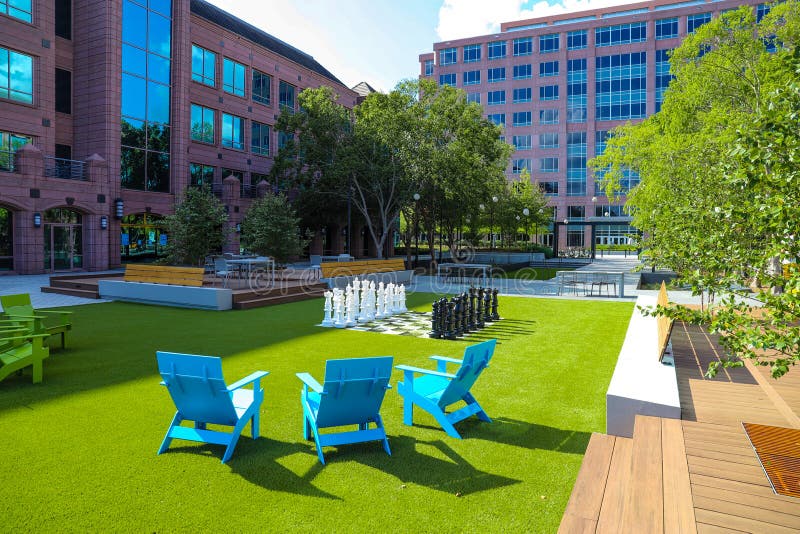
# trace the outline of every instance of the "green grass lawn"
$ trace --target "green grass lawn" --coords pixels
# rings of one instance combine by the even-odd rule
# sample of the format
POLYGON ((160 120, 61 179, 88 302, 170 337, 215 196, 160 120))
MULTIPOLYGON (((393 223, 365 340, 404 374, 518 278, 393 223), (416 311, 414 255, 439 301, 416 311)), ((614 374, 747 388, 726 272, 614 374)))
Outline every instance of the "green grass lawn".
MULTIPOLYGON (((247 311, 211 312, 115 303, 75 307, 67 351, 54 350, 45 362, 44 383, 32 386, 29 373, 0 382, 0 429, 2 457, 0 464, 0 500, 3 504, 2 530, 26 532, 72 531, 85 532, 272 532, 553 532, 557 529, 591 433, 605 430, 605 395, 633 304, 502 297, 500 313, 506 319, 484 330, 479 339, 498 338, 494 360, 472 390, 493 421, 490 425, 473 418, 456 425, 465 440, 449 438, 428 414, 417 409, 413 428, 402 425, 402 400, 394 389, 387 392, 382 411, 393 455, 387 456, 378 442, 325 449, 327 466, 319 465, 313 443, 302 440, 301 384, 294 373, 308 371, 321 381, 326 358, 393 355, 395 362, 434 368, 427 355, 460 356, 466 343, 313 327, 322 319, 321 299, 247 311), (221 355, 228 384, 259 368, 272 373, 261 382, 265 391, 260 440, 251 440, 247 429, 227 466, 220 463, 223 447, 178 441, 162 456, 155 455, 175 409, 156 369, 155 350, 221 355)), ((409 304, 425 310, 433 295, 409 295, 409 304)), ((402 375, 395 370, 393 386, 402 375)))

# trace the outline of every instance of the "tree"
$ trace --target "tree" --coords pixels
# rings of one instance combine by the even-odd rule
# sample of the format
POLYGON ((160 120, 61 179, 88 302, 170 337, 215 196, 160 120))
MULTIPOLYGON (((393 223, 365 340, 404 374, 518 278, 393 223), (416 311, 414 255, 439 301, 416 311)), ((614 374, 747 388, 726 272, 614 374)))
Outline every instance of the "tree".
POLYGON ((495 217, 496 222, 501 234, 501 239, 511 239, 521 230, 528 234, 529 229, 547 223, 545 208, 547 199, 538 186, 530 183, 530 173, 526 170, 520 176, 520 181, 508 182, 499 199, 495 217))
POLYGON ((180 203, 176 205, 174 214, 165 217, 164 222, 168 237, 166 262, 172 264, 202 265, 206 256, 213 253, 220 252, 229 235, 228 217, 221 202, 212 194, 207 185, 200 188, 187 188, 180 203))
POLYGON ((300 237, 300 230, 298 224, 301 220, 296 214, 292 206, 283 194, 269 195, 255 201, 248 210, 242 222, 241 243, 247 250, 266 256, 272 256, 280 263, 284 263, 291 257, 301 254, 307 242, 300 237))
MULTIPOLYGON (((800 34, 800 6, 796 0, 774 5, 771 12, 758 24, 750 5, 721 15, 687 38, 671 57, 671 72, 675 77, 665 94, 662 110, 638 125, 618 128, 608 143, 606 152, 592 163, 596 171, 605 171, 604 179, 610 195, 617 191, 626 168, 639 171, 642 183, 629 194, 628 203, 634 225, 645 232, 644 244, 652 260, 675 270, 697 295, 707 293, 711 302, 722 296, 715 306, 697 311, 680 307, 656 312, 707 325, 712 332, 721 333, 721 341, 732 357, 725 365, 742 365, 742 358, 751 358, 757 365, 770 365, 773 376, 782 376, 800 357, 800 311, 795 290, 800 282, 798 271, 790 267, 785 279, 780 265, 797 261, 800 251, 796 237, 800 186, 800 101, 797 80, 800 73, 800 58, 797 46, 800 34), (752 294, 743 289, 752 284, 763 288, 752 294)), ((713 376, 718 366, 712 364, 708 373, 713 376)))

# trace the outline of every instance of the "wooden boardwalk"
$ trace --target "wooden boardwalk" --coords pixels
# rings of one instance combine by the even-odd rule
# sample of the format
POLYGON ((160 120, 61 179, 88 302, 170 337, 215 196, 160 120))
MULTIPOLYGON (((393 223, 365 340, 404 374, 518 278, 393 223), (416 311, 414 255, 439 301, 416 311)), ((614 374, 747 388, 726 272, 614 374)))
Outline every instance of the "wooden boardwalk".
POLYGON ((720 357, 723 351, 713 338, 699 328, 677 323, 672 335, 682 412, 681 421, 637 416, 633 439, 593 434, 558 532, 620 532, 653 533, 696 532, 700 533, 739 532, 779 533, 800 531, 800 499, 775 494, 742 428, 742 421, 800 429, 800 371, 794 370, 777 382, 770 377, 768 368, 747 365, 742 368, 721 370, 714 380, 705 379, 704 373, 709 362, 720 357))

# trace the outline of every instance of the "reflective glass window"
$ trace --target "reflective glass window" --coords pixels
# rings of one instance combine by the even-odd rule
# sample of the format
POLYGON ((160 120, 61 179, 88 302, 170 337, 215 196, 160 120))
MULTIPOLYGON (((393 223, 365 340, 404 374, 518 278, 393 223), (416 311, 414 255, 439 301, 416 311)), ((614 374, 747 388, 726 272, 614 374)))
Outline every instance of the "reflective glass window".
POLYGON ((151 80, 153 80, 163 84, 170 84, 170 61, 160 56, 153 54, 148 54, 147 77, 151 80))
POLYGON ((532 99, 532 88, 528 87, 524 88, 518 88, 513 90, 513 103, 521 103, 530 102, 532 99))
POLYGON ((222 129, 221 133, 222 139, 222 146, 228 148, 240 150, 244 150, 244 120, 240 117, 223 113, 222 116, 222 129))
POLYGON ((512 137, 512 143, 516 150, 527 150, 531 149, 531 135, 516 135, 512 137))
POLYGON ((447 48, 439 51, 439 65, 443 66, 457 63, 457 48, 447 48))
POLYGON ((143 49, 147 49, 147 12, 146 8, 134 3, 129 0, 123 0, 122 38, 123 42, 129 43, 143 49))
POLYGON ((467 71, 463 73, 463 86, 481 84, 481 70, 475 70, 473 71, 467 71))
POLYGON ((711 18, 711 13, 703 13, 701 14, 695 14, 687 16, 687 33, 691 34, 695 32, 697 28, 708 22, 710 22, 711 18))
POLYGON ((224 58, 223 71, 223 89, 224 91, 235 95, 245 97, 245 84, 246 68, 244 65, 227 58, 224 58))
POLYGON ((439 78, 439 85, 442 86, 448 85, 454 87, 456 86, 456 73, 449 73, 447 74, 441 74, 439 78))
POLYGON ((525 79, 532 78, 532 64, 524 64, 522 65, 515 65, 513 68, 513 79, 525 79))
POLYGON ((539 53, 546 53, 555 52, 559 50, 559 34, 550 34, 548 35, 541 35, 539 38, 539 53))
POLYGON ((550 61, 548 62, 543 62, 539 64, 539 76, 542 77, 559 76, 559 61, 550 61))
POLYGON ((672 17, 674 18, 660 19, 655 21, 655 39, 658 40, 673 38, 678 37, 678 17, 672 17))
POLYGON ((215 76, 216 54, 197 45, 192 45, 192 80, 211 86, 215 86, 215 76))
POLYGON ((282 110, 286 110, 290 112, 293 112, 295 108, 295 87, 285 81, 281 80, 279 84, 279 105, 282 110))
POLYGON ((468 93, 467 96, 467 102, 470 103, 475 103, 480 104, 481 102, 481 95, 478 91, 473 93, 468 93))
POLYGON ((32 4, 31 0, 0 0, 0 13, 5 14, 31 24, 32 21, 32 4))
POLYGON ((171 20, 151 11, 148 15, 148 29, 147 33, 148 39, 148 50, 165 57, 170 57, 171 45, 171 20))
POLYGON ((531 55, 533 51, 533 41, 532 37, 524 37, 526 38, 513 39, 513 55, 518 56, 531 55))
POLYGON ((31 56, 3 48, 0 48, 0 98, 7 99, 29 104, 33 104, 33 59, 31 56))
POLYGON ((487 117, 488 120, 494 124, 499 126, 504 127, 506 122, 506 116, 502 112, 497 114, 489 114, 487 117))
POLYGON ((488 83, 492 83, 504 81, 506 78, 506 72, 505 67, 494 68, 488 69, 488 74, 487 78, 488 83))
POLYGON ((424 68, 425 76, 428 77, 433 76, 434 70, 434 61, 432 60, 425 60, 424 64, 424 68))
POLYGON ((121 103, 121 107, 122 115, 128 117, 144 120, 146 117, 146 98, 143 98, 147 90, 147 81, 143 78, 123 73, 121 80, 121 90, 122 94, 121 103))
POLYGON ((122 44, 122 70, 127 73, 136 74, 137 76, 146 77, 147 73, 147 53, 143 50, 127 44, 122 44))
POLYGON ((270 154, 270 129, 269 125, 260 123, 252 120, 251 133, 251 148, 253 153, 255 154, 267 156, 270 154))
POLYGON ((215 139, 214 133, 215 115, 215 110, 195 104, 191 104, 191 139, 197 141, 213 144, 215 139))
POLYGON ((211 186, 214 181, 215 167, 207 165, 192 163, 190 163, 190 185, 197 186, 207 185, 211 186))
POLYGON ((257 102, 267 105, 271 105, 271 89, 272 77, 255 69, 252 69, 252 99, 257 102))
POLYGON ((567 50, 574 50, 583 49, 587 47, 587 30, 578 30, 576 31, 572 31, 567 33, 567 50))
POLYGON ((478 44, 468 45, 464 46, 463 51, 463 62, 466 63, 473 62, 477 62, 481 60, 482 45, 478 44))
POLYGON ((501 105, 506 103, 505 92, 503 89, 498 91, 492 91, 488 92, 487 97, 487 105, 501 105))
POLYGON ((546 86, 539 86, 539 100, 543 101, 550 100, 559 100, 559 85, 548 85, 546 86))
POLYGON ((559 124, 559 109, 544 109, 539 111, 539 124, 559 124))
POLYGON ((528 170, 530 173, 531 165, 531 158, 522 158, 520 159, 512 159, 512 174, 521 174, 524 170, 528 170))
POLYGON ((147 113, 146 118, 148 122, 169 123, 170 91, 170 87, 159 83, 148 81, 147 96, 147 113))
POLYGON ((506 57, 507 41, 495 41, 487 44, 487 54, 489 60, 505 58, 506 57))
POLYGON ((517 112, 513 113, 513 126, 518 127, 526 126, 530 126, 532 121, 532 115, 531 111, 526 111, 522 112, 517 112))

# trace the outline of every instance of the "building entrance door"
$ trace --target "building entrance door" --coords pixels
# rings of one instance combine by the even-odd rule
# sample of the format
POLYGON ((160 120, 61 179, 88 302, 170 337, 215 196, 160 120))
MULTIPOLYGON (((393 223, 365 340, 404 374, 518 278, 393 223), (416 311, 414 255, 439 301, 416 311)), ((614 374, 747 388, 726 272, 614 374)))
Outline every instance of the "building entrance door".
POLYGON ((12 224, 13 214, 11 210, 0 207, 0 271, 8 271, 13 269, 13 222, 12 224))
POLYGON ((54 209, 45 212, 44 219, 44 269, 49 272, 77 270, 83 268, 83 234, 82 219, 80 214, 71 210, 61 209, 54 209))

